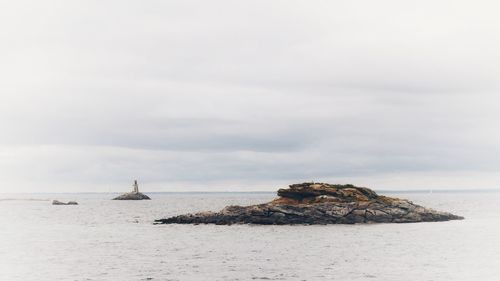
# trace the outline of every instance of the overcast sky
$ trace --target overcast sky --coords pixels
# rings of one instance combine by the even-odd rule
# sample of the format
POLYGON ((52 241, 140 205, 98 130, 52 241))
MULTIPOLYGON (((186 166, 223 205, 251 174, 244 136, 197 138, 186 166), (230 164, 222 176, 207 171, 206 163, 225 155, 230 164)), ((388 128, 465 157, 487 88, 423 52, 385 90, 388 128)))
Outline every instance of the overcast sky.
POLYGON ((0 1, 0 192, 126 191, 136 177, 146 191, 201 190, 271 190, 292 183, 312 180, 355 184, 379 189, 500 188, 500 22, 498 1, 214 1, 0 1))

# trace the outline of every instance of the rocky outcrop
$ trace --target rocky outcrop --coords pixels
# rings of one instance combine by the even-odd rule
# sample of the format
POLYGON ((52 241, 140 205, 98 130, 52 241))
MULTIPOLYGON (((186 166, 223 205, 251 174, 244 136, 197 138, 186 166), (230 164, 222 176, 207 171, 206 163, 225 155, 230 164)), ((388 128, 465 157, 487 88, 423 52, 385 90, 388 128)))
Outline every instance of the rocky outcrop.
POLYGON ((52 203, 52 205, 78 205, 78 203, 74 201, 70 201, 66 203, 56 200, 53 200, 52 203))
POLYGON ((150 200, 150 197, 142 193, 138 192, 137 193, 133 192, 129 192, 121 195, 117 197, 113 198, 113 200, 150 200))
POLYGON ((445 212, 438 211, 417 205, 407 200, 383 196, 379 195, 370 189, 351 185, 335 185, 323 183, 303 183, 290 185, 288 189, 278 189, 278 198, 268 203, 249 206, 229 206, 218 212, 204 212, 193 214, 189 214, 156 220, 155 224, 220 224, 224 225, 237 224, 264 224, 268 225, 305 224, 343 224, 366 223, 402 223, 443 221, 463 219, 462 217, 445 212))
POLYGON ((142 193, 139 192, 139 190, 137 180, 135 180, 134 183, 132 192, 126 193, 112 199, 115 200, 150 200, 150 198, 146 195, 142 193))

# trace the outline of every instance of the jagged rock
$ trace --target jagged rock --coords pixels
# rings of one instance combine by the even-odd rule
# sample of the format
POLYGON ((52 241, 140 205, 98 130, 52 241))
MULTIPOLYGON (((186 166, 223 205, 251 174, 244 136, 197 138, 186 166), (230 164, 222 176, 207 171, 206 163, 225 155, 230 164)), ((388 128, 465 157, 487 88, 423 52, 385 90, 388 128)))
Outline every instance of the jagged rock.
POLYGON ((78 205, 78 203, 74 201, 70 201, 66 203, 56 200, 53 200, 52 203, 52 205, 78 205))
POLYGON ((399 223, 445 221, 463 219, 463 217, 422 207, 407 200, 378 195, 371 189, 349 185, 335 185, 323 183, 304 183, 290 185, 288 189, 278 189, 279 198, 264 204, 248 206, 229 206, 218 212, 204 212, 193 214, 189 214, 156 220, 155 224, 193 224, 208 223, 225 225, 236 224, 273 224, 277 225, 294 224, 342 224, 365 223, 399 223))
POLYGON ((117 197, 113 198, 113 200, 150 200, 150 198, 146 195, 142 193, 139 192, 137 180, 135 180, 134 183, 133 187, 133 191, 128 193, 123 194, 117 197))

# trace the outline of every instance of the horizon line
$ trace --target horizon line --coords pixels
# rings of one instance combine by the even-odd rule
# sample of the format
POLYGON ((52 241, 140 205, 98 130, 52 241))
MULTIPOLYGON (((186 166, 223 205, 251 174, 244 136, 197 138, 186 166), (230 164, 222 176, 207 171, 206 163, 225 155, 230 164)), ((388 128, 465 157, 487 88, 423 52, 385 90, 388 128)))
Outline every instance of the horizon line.
MULTIPOLYGON (((372 189, 376 192, 381 193, 442 193, 465 192, 500 192, 500 188, 489 188, 473 189, 469 188, 461 189, 437 189, 429 188, 427 189, 378 189, 380 190, 372 189)), ((232 191, 228 190, 222 191, 214 191, 201 190, 197 191, 140 191, 143 193, 155 194, 164 193, 190 194, 191 193, 243 193, 276 193, 277 191, 256 190, 254 191, 232 191)), ((102 191, 89 192, 85 191, 81 192, 76 191, 60 192, 55 192, 45 191, 43 192, 0 192, 0 194, 120 194, 125 192, 119 191, 110 191, 112 192, 102 191)))

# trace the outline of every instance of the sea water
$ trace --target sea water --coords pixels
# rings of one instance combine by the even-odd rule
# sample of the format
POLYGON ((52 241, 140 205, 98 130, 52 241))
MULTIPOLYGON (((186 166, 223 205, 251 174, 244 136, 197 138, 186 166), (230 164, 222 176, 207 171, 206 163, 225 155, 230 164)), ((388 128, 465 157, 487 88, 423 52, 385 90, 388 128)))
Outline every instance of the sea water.
POLYGON ((274 197, 275 193, 150 193, 152 201, 112 201, 113 194, 48 194, 0 195, 0 281, 116 280, 124 281, 133 280, 399 280, 500 280, 500 193, 492 192, 424 193, 394 194, 425 206, 465 216, 466 220, 434 223, 334 225, 321 226, 197 225, 152 225, 155 219, 191 212, 220 209, 231 204, 245 205, 266 202, 274 197), (79 206, 54 206, 49 203, 52 199, 78 201, 79 206))

